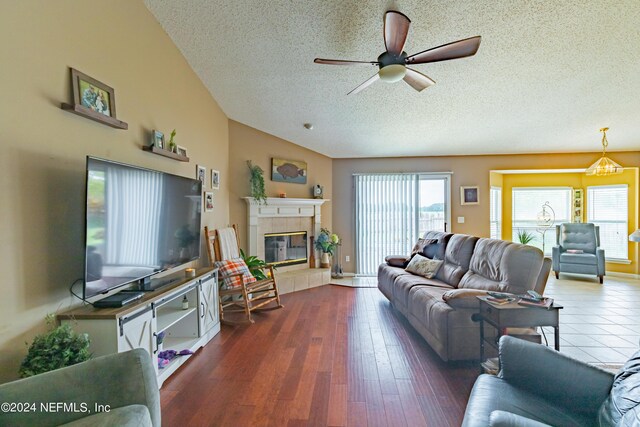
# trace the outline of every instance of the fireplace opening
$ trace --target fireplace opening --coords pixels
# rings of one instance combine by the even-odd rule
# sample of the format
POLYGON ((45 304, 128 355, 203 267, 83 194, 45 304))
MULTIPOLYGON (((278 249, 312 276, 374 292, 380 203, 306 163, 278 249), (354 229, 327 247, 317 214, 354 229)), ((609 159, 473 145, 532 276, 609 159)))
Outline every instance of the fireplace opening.
POLYGON ((291 232, 269 233, 264 235, 265 243, 265 263, 278 266, 291 265, 305 263, 308 261, 307 254, 307 231, 299 231, 297 232, 291 232))

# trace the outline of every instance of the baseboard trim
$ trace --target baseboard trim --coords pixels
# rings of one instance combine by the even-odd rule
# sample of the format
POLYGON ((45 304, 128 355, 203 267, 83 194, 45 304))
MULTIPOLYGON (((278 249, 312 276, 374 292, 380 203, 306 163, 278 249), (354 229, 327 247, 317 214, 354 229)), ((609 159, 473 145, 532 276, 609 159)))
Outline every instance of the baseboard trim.
POLYGON ((640 274, 627 273, 617 272, 608 272, 607 275, 617 277, 629 278, 636 279, 640 279, 640 274))

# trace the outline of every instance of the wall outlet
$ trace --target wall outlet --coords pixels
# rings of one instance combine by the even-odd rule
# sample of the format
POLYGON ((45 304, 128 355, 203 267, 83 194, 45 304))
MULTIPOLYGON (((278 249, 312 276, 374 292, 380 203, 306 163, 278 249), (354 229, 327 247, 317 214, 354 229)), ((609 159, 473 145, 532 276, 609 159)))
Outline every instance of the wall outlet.
POLYGON ((348 256, 345 256, 345 262, 350 262, 350 256, 346 255, 348 256))
POLYGON ((457 221, 460 225, 461 224, 465 223, 465 218, 464 216, 461 216, 457 217, 457 221))

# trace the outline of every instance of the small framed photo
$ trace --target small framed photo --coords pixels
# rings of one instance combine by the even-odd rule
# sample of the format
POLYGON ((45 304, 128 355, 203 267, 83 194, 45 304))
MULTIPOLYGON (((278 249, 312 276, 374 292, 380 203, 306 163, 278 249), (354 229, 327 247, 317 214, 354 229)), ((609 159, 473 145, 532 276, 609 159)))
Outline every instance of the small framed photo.
POLYGON ((213 199, 213 195, 214 193, 210 191, 204 193, 204 210, 205 212, 209 212, 213 211, 214 206, 213 199))
POLYGON ((211 172, 211 185, 212 189, 219 189, 220 185, 220 172, 212 169, 211 172))
POLYGON ((165 143, 164 134, 161 132, 157 130, 153 130, 152 136, 152 145, 158 148, 163 149, 165 148, 165 143))
POLYGON ((114 89, 107 85, 71 67, 73 98, 74 104, 79 105, 89 110, 109 117, 116 118, 115 99, 114 89))
POLYGON ((479 204, 479 186, 461 186, 460 189, 461 201, 461 205, 475 205, 479 204))
POLYGON ((185 147, 178 145, 177 148, 177 154, 185 157, 189 157, 187 155, 187 150, 185 147))
POLYGON ((196 166, 196 179, 200 180, 202 183, 202 187, 205 188, 206 182, 206 176, 207 168, 203 166, 197 165, 196 166))

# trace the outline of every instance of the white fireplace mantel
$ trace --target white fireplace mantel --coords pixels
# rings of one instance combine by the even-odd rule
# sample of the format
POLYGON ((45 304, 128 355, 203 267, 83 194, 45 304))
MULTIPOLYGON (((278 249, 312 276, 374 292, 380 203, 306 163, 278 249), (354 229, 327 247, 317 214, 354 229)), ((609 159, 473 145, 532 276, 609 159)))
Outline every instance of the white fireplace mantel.
POLYGON ((321 205, 330 200, 326 199, 286 198, 267 198, 267 204, 259 204, 253 197, 243 197, 247 205, 247 221, 248 249, 250 254, 258 254, 258 241, 264 237, 258 235, 258 222, 260 218, 312 217, 314 236, 319 235, 321 227, 321 205))

